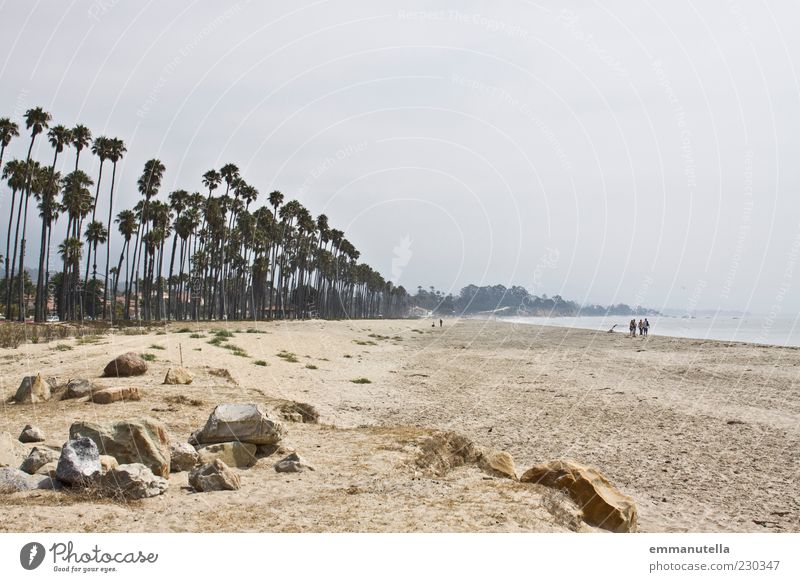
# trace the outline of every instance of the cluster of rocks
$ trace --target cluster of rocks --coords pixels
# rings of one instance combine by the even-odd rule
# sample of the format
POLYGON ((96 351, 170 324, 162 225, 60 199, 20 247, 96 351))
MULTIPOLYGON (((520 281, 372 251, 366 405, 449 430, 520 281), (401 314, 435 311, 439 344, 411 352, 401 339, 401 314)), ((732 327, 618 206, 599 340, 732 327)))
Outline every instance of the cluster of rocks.
MULTIPOLYGON (((61 448, 43 444, 46 435, 36 427, 27 424, 18 439, 13 439, 9 433, 0 433, 0 494, 35 489, 58 489, 65 487, 86 489, 100 496, 137 499, 159 495, 168 489, 170 473, 187 471, 189 485, 198 492, 240 489, 240 475, 233 469, 246 469, 253 466, 258 459, 281 450, 280 444, 285 434, 284 425, 269 416, 262 406, 255 404, 220 404, 213 410, 204 426, 192 434, 189 442, 180 443, 171 438, 166 426, 160 421, 150 418, 103 423, 84 421, 74 422, 69 429, 69 439, 61 448), (29 452, 23 443, 37 443, 29 452)), ((314 469, 294 452, 274 464, 276 472, 295 472, 314 469)))

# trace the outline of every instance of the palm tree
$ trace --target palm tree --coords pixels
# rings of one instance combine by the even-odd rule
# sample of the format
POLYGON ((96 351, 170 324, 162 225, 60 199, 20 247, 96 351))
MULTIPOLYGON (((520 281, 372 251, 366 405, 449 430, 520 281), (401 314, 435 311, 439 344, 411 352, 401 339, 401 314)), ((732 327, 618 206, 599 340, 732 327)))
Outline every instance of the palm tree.
MULTIPOLYGON (((112 301, 115 305, 119 279, 119 275, 121 271, 123 259, 124 258, 126 264, 125 269, 126 277, 129 277, 129 257, 130 241, 134 234, 138 228, 138 222, 135 212, 131 210, 123 210, 117 216, 116 220, 120 234, 123 236, 123 244, 118 265, 116 271, 113 288, 112 301)), ((113 321, 114 308, 112 304, 110 319, 113 321)))
MULTIPOLYGON (((66 238, 73 238, 81 245, 79 227, 83 218, 90 212, 93 198, 89 189, 93 184, 91 178, 81 170, 76 170, 66 175, 62 181, 62 205, 68 217, 66 238)), ((72 261, 64 261, 64 271, 62 277, 62 306, 66 307, 66 318, 74 318, 76 314, 76 301, 75 294, 79 280, 79 263, 75 264, 73 255, 69 255, 72 261), (70 274, 68 280, 68 269, 70 274)))
MULTIPOLYGON (((36 107, 25 111, 26 128, 31 131, 31 139, 26 158, 26 167, 27 171, 26 186, 23 194, 24 198, 24 209, 22 213, 23 228, 22 239, 20 242, 20 270, 19 293, 20 309, 19 318, 20 322, 25 320, 24 305, 24 282, 22 277, 24 270, 25 239, 27 220, 27 213, 28 201, 30 196, 33 177, 33 168, 29 163, 31 159, 31 154, 36 137, 47 128, 52 117, 50 113, 46 112, 40 107, 36 107)), ((21 200, 18 212, 23 208, 23 202, 21 200)), ((19 213, 18 215, 18 225, 19 223, 19 213)))
MULTIPOLYGON (((27 164, 19 160, 12 160, 6 164, 2 172, 2 178, 7 181, 8 186, 12 191, 12 198, 7 231, 7 242, 5 256, 5 278, 4 282, 6 295, 6 311, 7 319, 10 319, 11 309, 11 283, 13 268, 9 264, 11 257, 10 243, 16 197, 17 192, 21 192, 25 189, 27 177, 27 164)), ((15 244, 14 257, 16 257, 16 243, 17 239, 15 236, 15 244)))
MULTIPOLYGON (((117 164, 124 155, 126 151, 123 140, 116 138, 111 138, 108 149, 108 158, 112 163, 112 178, 109 199, 109 203, 108 218, 106 228, 107 232, 111 233, 111 226, 115 180, 117 164)), ((106 313, 106 308, 108 297, 108 284, 110 253, 110 235, 109 240, 106 245, 105 279, 106 283, 104 290, 103 307, 103 313, 104 317, 109 317, 106 313)))
MULTIPOLYGON (((168 281, 172 281, 174 270, 174 265, 177 242, 179 236, 178 225, 182 218, 182 214, 189 202, 190 194, 185 190, 175 190, 169 196, 170 208, 176 213, 174 233, 169 270, 168 281)), ((172 288, 170 284, 168 291, 168 310, 167 317, 169 320, 172 307, 172 288)))
POLYGON ((5 150, 13 138, 19 136, 18 125, 14 122, 13 122, 8 118, 0 118, 0 169, 2 169, 2 162, 5 150))
POLYGON ((71 313, 72 309, 67 301, 71 293, 67 289, 69 284, 65 275, 68 271, 73 272, 79 268, 82 249, 82 242, 77 237, 68 237, 58 246, 58 251, 64 263, 64 273, 61 277, 61 300, 59 303, 59 315, 62 320, 72 317, 71 313))
POLYGON ((54 150, 54 154, 49 173, 48 182, 42 193, 40 204, 40 215, 42 219, 42 227, 41 231, 35 306, 35 320, 39 322, 43 321, 47 300, 45 289, 45 281, 46 277, 44 272, 46 260, 48 233, 52 223, 54 211, 57 204, 55 198, 58 193, 60 176, 56 177, 55 167, 59 154, 63 152, 64 148, 70 144, 72 138, 71 130, 62 125, 56 125, 48 130, 48 139, 54 150))
POLYGON ((86 127, 79 124, 74 127, 71 131, 72 135, 72 144, 76 150, 75 170, 79 170, 79 158, 82 150, 90 144, 92 139, 91 131, 86 127))
MULTIPOLYGON (((270 320, 273 316, 273 292, 275 285, 275 272, 279 238, 279 233, 276 232, 272 243, 270 262, 271 266, 270 273, 270 292, 268 310, 270 320)), ((283 202, 285 196, 279 191, 274 191, 269 194, 268 199, 270 204, 273 208, 273 216, 276 221, 278 219, 279 207, 283 202)), ((282 228, 280 234, 282 237, 282 228)))
POLYGON ((86 226, 85 237, 88 244, 89 252, 87 256, 86 274, 83 280, 88 282, 89 278, 89 263, 93 250, 95 259, 93 264, 91 292, 90 296, 91 304, 90 310, 92 317, 96 317, 96 307, 95 303, 96 295, 96 272, 97 268, 96 259, 96 249, 98 244, 105 243, 109 232, 101 221, 93 220, 86 226))

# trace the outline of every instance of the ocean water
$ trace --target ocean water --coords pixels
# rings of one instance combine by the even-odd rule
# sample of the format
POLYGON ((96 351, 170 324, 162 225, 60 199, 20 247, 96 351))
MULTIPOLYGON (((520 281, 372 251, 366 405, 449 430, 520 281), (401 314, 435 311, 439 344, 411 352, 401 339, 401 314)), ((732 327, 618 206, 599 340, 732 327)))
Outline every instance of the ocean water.
MULTIPOLYGON (((783 346, 800 346, 800 315, 770 317, 762 315, 744 315, 740 317, 724 316, 698 316, 694 318, 668 317, 669 316, 648 317, 650 324, 650 334, 677 337, 745 342, 783 346)), ((595 317, 521 317, 503 318, 503 320, 523 324, 533 324, 607 331, 616 323, 615 332, 628 333, 628 325, 631 317, 621 316, 611 316, 595 317)))

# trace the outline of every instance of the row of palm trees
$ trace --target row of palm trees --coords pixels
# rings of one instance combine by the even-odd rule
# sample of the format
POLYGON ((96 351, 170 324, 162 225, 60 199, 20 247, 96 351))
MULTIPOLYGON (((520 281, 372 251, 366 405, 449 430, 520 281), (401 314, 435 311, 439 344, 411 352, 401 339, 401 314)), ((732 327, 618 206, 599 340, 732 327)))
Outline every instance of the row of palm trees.
POLYGON ((164 199, 159 198, 166 168, 159 159, 148 160, 136 185, 141 198, 133 208, 113 214, 117 166, 127 151, 122 140, 102 136, 94 138, 87 127, 50 126, 51 115, 39 107, 27 110, 24 119, 30 138, 25 159, 13 159, 2 165, 6 148, 19 134, 19 125, 7 118, 0 118, 0 168, 11 195, 4 265, 5 314, 9 319, 15 308, 20 321, 28 315, 24 284, 29 200, 36 199, 40 220, 38 268, 33 313, 36 322, 47 319, 49 300, 53 298, 61 320, 77 320, 85 318, 153 320, 215 319, 330 318, 398 317, 407 314, 409 297, 404 288, 388 282, 368 265, 358 262, 360 254, 339 229, 331 228, 325 215, 314 216, 296 200, 285 201, 282 192, 270 192, 266 205, 256 207, 259 191, 243 179, 235 163, 207 171, 202 177, 203 193, 176 189, 164 199), (50 256, 53 228, 66 217, 66 228, 57 249, 61 260, 58 273, 51 272, 50 256), (45 133, 54 154, 48 166, 31 159, 35 141, 45 133), (100 161, 96 180, 80 169, 80 155, 87 147, 100 161), (96 215, 107 161, 111 168, 107 216, 96 215), (56 169, 59 156, 72 147, 75 153, 75 169, 62 176, 56 169), (123 243, 115 266, 111 255, 112 220, 123 243), (105 273, 98 278, 98 257, 105 273))

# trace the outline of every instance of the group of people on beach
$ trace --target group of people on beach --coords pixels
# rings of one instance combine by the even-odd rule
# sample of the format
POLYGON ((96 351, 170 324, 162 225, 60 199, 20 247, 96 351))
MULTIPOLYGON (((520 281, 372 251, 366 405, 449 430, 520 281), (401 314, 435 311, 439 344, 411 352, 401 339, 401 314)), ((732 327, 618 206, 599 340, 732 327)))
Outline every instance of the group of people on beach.
MULTIPOLYGON (((645 320, 640 319, 638 323, 639 336, 647 336, 649 330, 650 324, 647 318, 643 319, 645 320)), ((630 321, 629 328, 631 337, 636 337, 637 323, 635 318, 630 321)))

